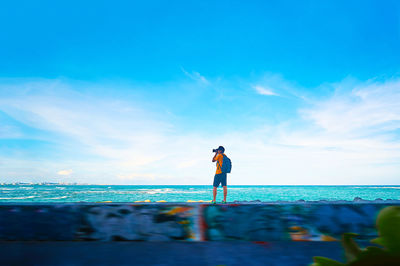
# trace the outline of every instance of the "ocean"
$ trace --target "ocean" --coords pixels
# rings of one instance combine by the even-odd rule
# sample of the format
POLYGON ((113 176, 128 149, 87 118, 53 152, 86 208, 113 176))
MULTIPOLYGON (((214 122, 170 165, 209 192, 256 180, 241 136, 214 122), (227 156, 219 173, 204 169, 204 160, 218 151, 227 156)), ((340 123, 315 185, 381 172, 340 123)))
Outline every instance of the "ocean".
MULTIPOLYGON (((164 185, 162 186, 142 185, 30 185, 0 185, 0 202, 99 202, 103 201, 122 202, 126 202, 143 201, 148 200, 153 202, 163 200, 168 202, 207 201, 212 199, 212 187, 207 185, 164 185)), ((228 202, 239 201, 292 201, 301 200, 310 201, 327 200, 331 201, 336 200, 352 200, 357 197, 367 200, 384 199, 400 199, 400 186, 389 185, 385 186, 241 186, 228 186, 228 202)), ((222 188, 218 188, 218 193, 217 200, 223 200, 222 188)))

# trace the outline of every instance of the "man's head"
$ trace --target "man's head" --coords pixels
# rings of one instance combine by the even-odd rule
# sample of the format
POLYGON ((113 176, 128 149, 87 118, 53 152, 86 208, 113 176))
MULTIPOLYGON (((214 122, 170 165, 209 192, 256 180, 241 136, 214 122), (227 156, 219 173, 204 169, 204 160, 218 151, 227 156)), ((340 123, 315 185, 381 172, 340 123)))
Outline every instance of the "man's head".
POLYGON ((217 150, 219 154, 223 154, 225 150, 223 146, 219 146, 217 150))

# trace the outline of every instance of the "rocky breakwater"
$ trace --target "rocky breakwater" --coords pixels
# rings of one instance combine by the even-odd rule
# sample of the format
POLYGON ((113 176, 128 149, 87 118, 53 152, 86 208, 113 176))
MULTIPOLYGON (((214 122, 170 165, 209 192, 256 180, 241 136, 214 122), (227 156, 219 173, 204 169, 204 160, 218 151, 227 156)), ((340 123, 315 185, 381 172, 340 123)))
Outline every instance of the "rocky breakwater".
POLYGON ((359 239, 368 240, 377 236, 375 221, 377 213, 384 207, 394 205, 400 205, 400 201, 390 200, 364 201, 360 199, 353 201, 330 202, 326 201, 312 202, 299 201, 295 202, 238 202, 221 205, 215 205, 200 203, 74 203, 55 204, 50 203, 36 204, 32 203, 26 204, 9 203, 0 205, 0 241, 235 241, 334 241, 339 240, 342 233, 351 232, 359 234, 359 239))

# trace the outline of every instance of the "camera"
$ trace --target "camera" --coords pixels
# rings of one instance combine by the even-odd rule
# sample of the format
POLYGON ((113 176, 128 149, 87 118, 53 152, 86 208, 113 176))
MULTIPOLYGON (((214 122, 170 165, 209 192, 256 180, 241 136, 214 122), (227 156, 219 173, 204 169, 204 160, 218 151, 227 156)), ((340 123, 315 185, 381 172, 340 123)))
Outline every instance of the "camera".
POLYGON ((223 146, 219 146, 217 149, 213 149, 213 152, 216 152, 221 151, 223 154, 225 150, 223 146))

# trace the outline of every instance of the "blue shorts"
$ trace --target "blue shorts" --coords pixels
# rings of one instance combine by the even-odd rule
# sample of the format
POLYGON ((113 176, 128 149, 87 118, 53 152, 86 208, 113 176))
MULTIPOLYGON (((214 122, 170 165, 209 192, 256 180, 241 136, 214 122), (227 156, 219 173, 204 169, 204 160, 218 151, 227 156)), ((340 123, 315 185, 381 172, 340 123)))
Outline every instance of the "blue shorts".
POLYGON ((223 186, 227 186, 227 175, 226 173, 222 173, 220 174, 216 174, 214 178, 213 186, 216 187, 218 187, 221 182, 222 187, 223 186))

